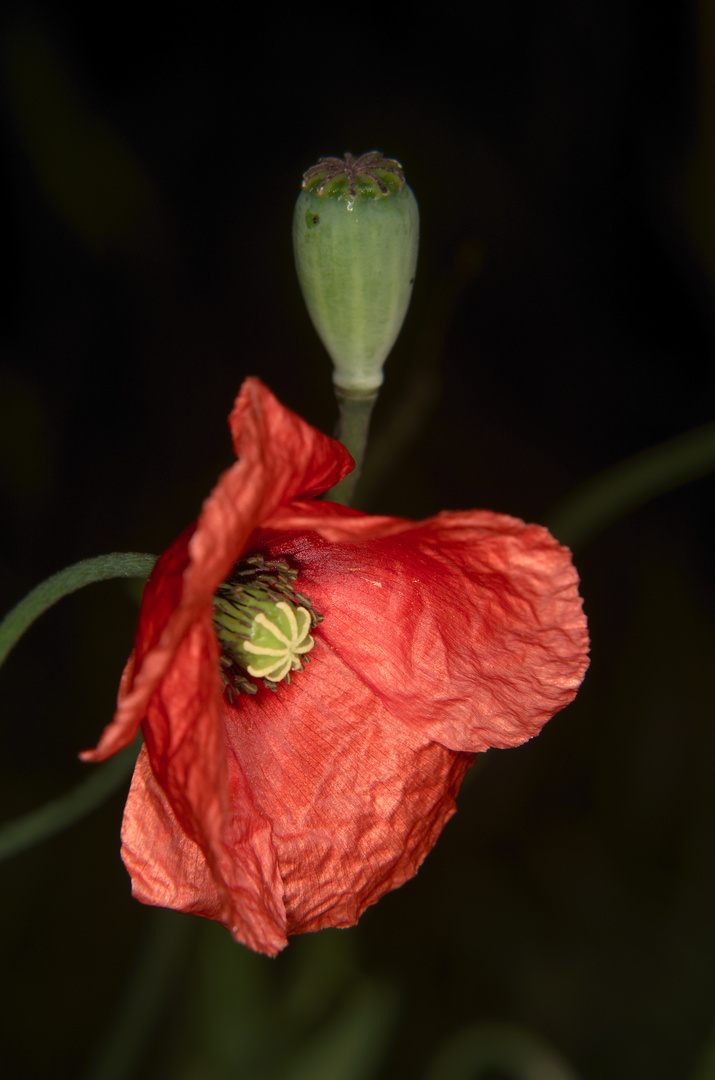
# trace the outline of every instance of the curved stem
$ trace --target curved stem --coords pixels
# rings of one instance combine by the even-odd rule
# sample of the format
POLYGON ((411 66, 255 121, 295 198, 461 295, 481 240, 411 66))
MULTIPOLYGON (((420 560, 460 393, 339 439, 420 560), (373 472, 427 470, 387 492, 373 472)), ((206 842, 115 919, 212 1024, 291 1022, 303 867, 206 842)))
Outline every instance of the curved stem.
POLYGON ((111 759, 93 769, 90 775, 65 794, 24 815, 0 827, 0 863, 57 834, 83 818, 100 805, 119 788, 129 775, 133 767, 141 740, 137 740, 111 759))
POLYGON ((638 453, 599 474, 565 499, 546 515, 545 523, 559 541, 573 548, 581 547, 598 533, 622 516, 638 508, 654 497, 665 493, 715 470, 715 423, 710 423, 638 453))
POLYGON ((378 396, 378 390, 364 393, 344 391, 336 387, 335 391, 340 413, 336 437, 352 455, 355 461, 354 471, 328 492, 325 498, 349 506, 353 498, 355 487, 360 476, 369 430, 372 412, 378 396))
MULTIPOLYGON (((0 862, 9 858, 58 833, 90 813, 115 791, 131 772, 138 748, 138 742, 99 767, 66 794, 0 828, 0 862)), ((91 583, 119 577, 147 579, 156 560, 156 556, 140 553, 111 553, 76 563, 50 577, 28 593, 0 622, 0 666, 23 634, 37 618, 62 598, 91 583)))
POLYGON ((21 636, 38 617, 62 598, 91 583, 114 578, 148 578, 157 556, 141 553, 111 553, 80 561, 54 574, 28 593, 0 622, 0 667, 21 636))

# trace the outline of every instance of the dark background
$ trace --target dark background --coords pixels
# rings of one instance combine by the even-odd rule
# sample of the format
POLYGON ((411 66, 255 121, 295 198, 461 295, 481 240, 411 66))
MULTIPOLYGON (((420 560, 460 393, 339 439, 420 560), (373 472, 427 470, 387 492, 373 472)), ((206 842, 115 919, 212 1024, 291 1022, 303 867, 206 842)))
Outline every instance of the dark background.
MULTIPOLYGON (((225 418, 244 375, 258 374, 286 404, 327 432, 336 422, 328 364, 304 310, 292 263, 289 223, 302 172, 320 156, 378 148, 402 161, 422 211, 422 245, 413 305, 387 369, 361 496, 364 510, 416 517, 479 505, 539 521, 576 485, 628 455, 712 419, 715 258, 715 25, 712 2, 508 2, 431 10, 292 8, 288 14, 176 4, 159 20, 148 7, 10 5, 1 18, 2 256, 6 269, 0 330, 0 608, 5 611, 36 583, 68 563, 113 549, 160 552, 191 519, 232 455, 225 418)), ((712 478, 663 496, 611 527, 576 554, 593 636, 592 666, 579 700, 522 750, 488 754, 461 793, 460 809, 417 879, 367 913, 358 929, 295 941, 277 962, 252 957, 208 924, 195 925, 131 1076, 208 1080, 287 1077, 306 1046, 365 996, 390 1017, 371 1077, 419 1077, 447 1040, 474 1022, 501 1020, 547 1040, 584 1080, 692 1077, 715 1027, 714 827, 712 478)), ((148 934, 152 913, 132 901, 118 853, 121 794, 80 826, 1 867, 0 949, 7 1004, 0 1012, 1 1040, 12 1080, 84 1075, 148 934)), ((137 595, 113 582, 66 600, 31 629, 0 677, 0 813, 13 818, 65 790, 86 774, 75 753, 94 743, 112 711, 118 678, 132 641, 137 595)))

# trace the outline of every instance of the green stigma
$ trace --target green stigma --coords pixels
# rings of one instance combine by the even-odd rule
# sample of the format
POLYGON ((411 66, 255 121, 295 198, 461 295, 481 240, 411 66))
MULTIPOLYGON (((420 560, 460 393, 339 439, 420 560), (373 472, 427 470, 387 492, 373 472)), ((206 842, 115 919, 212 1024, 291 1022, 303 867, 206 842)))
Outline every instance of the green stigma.
POLYGON ((234 693, 256 693, 257 685, 251 679, 263 679, 266 687, 275 691, 279 682, 290 683, 291 672, 303 669, 308 653, 315 643, 310 631, 320 620, 308 598, 296 591, 294 583, 297 573, 284 562, 267 562, 255 555, 237 566, 229 579, 220 586, 213 600, 214 613, 213 621, 221 649, 220 665, 225 691, 232 701, 234 693))
POLYGON ((352 204, 348 209, 353 209, 356 198, 378 199, 401 191, 405 183, 403 167, 396 159, 385 158, 379 151, 371 151, 355 159, 351 153, 346 153, 344 158, 332 157, 320 158, 317 164, 304 173, 302 187, 304 191, 322 197, 330 196, 352 204))

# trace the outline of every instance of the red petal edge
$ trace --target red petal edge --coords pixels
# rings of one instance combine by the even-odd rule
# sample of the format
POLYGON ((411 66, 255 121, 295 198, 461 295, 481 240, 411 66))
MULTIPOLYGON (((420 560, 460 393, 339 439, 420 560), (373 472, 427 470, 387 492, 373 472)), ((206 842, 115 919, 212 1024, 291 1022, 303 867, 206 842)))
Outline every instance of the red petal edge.
POLYGON ((347 451, 282 406, 257 379, 246 380, 229 419, 239 462, 221 476, 196 522, 160 557, 145 590, 133 654, 122 677, 116 716, 86 760, 101 760, 129 743, 142 723, 146 744, 138 760, 124 816, 122 854, 139 900, 218 919, 245 945, 273 955, 287 943, 287 934, 353 924, 368 905, 413 875, 455 809, 454 798, 476 750, 523 743, 574 696, 587 665, 588 637, 570 554, 542 528, 487 511, 444 513, 422 522, 369 516, 329 503, 304 501, 336 484, 353 466, 347 451), (211 600, 216 588, 246 549, 288 559, 299 571, 299 585, 323 615, 309 667, 274 694, 262 688, 233 707, 222 698, 211 600))
POLYGON ((300 572, 301 587, 326 618, 318 633, 395 716, 427 737, 454 751, 478 752, 487 748, 516 746, 536 734, 548 719, 574 699, 588 665, 588 633, 571 554, 542 527, 488 511, 444 512, 422 522, 372 517, 326 503, 296 503, 275 512, 262 536, 273 558, 287 553, 300 572))
POLYGON ((150 902, 162 904, 161 865, 178 867, 178 850, 193 876, 200 851, 216 887, 206 903, 237 937, 254 948, 272 953, 285 945, 285 913, 270 824, 255 810, 238 762, 226 753, 218 663, 218 648, 212 625, 212 598, 216 588, 242 554, 251 532, 288 497, 322 493, 343 478, 354 466, 346 449, 283 407, 257 378, 244 381, 229 421, 240 460, 224 473, 204 505, 197 523, 181 535, 156 564, 143 596, 133 657, 122 678, 117 711, 96 749, 80 755, 85 761, 101 761, 131 742, 142 724, 154 785, 149 782, 145 759, 138 765, 124 828, 124 849, 135 875, 135 888, 150 902), (166 824, 170 810, 184 835, 168 845, 166 824), (151 852, 151 866, 144 860, 145 887, 141 886, 140 852, 151 852), (251 919, 246 896, 258 896, 251 919), (152 874, 157 895, 150 901, 152 874), (155 837, 164 834, 164 846, 155 837))

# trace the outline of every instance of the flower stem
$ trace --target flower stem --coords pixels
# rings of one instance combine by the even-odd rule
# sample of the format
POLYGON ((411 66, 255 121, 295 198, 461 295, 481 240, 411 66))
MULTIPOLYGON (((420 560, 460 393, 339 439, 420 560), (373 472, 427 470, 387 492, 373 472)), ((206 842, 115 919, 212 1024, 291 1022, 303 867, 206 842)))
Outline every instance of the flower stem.
POLYGON ((597 475, 555 506, 546 516, 545 523, 559 541, 572 548, 582 547, 596 535, 619 518, 643 505, 654 497, 672 490, 683 484, 706 475, 715 469, 715 423, 710 423, 640 452, 597 475))
POLYGON ((22 635, 37 618, 62 598, 91 583, 114 578, 148 578, 157 556, 141 553, 130 552, 126 553, 111 553, 80 561, 54 574, 32 590, 6 615, 0 624, 0 666, 22 635))
POLYGON ((93 770, 91 775, 60 797, 0 827, 0 863, 57 834, 82 819, 99 806, 117 790, 127 778, 134 764, 140 744, 139 740, 93 770))
POLYGON ((196 922, 171 912, 153 911, 149 917, 147 931, 132 973, 117 1006, 116 1012, 103 1041, 97 1049, 85 1073, 85 1080, 126 1080, 135 1076, 161 1014, 169 1005, 181 964, 185 957, 196 922))
MULTIPOLYGON (((64 795, 0 828, 0 862, 11 857, 56 834, 78 821, 104 802, 122 783, 130 772, 137 754, 137 745, 132 745, 93 771, 91 775, 64 795)), ((156 560, 156 556, 140 553, 111 553, 76 563, 51 576, 27 594, 0 622, 0 666, 24 633, 37 618, 62 598, 91 583, 119 577, 147 579, 156 560)))
POLYGON ((367 442, 370 422, 373 409, 378 396, 378 390, 362 392, 358 391, 347 391, 336 387, 335 391, 339 409, 339 419, 336 433, 336 437, 346 448, 355 460, 355 469, 325 496, 332 501, 350 506, 361 470, 367 442))

